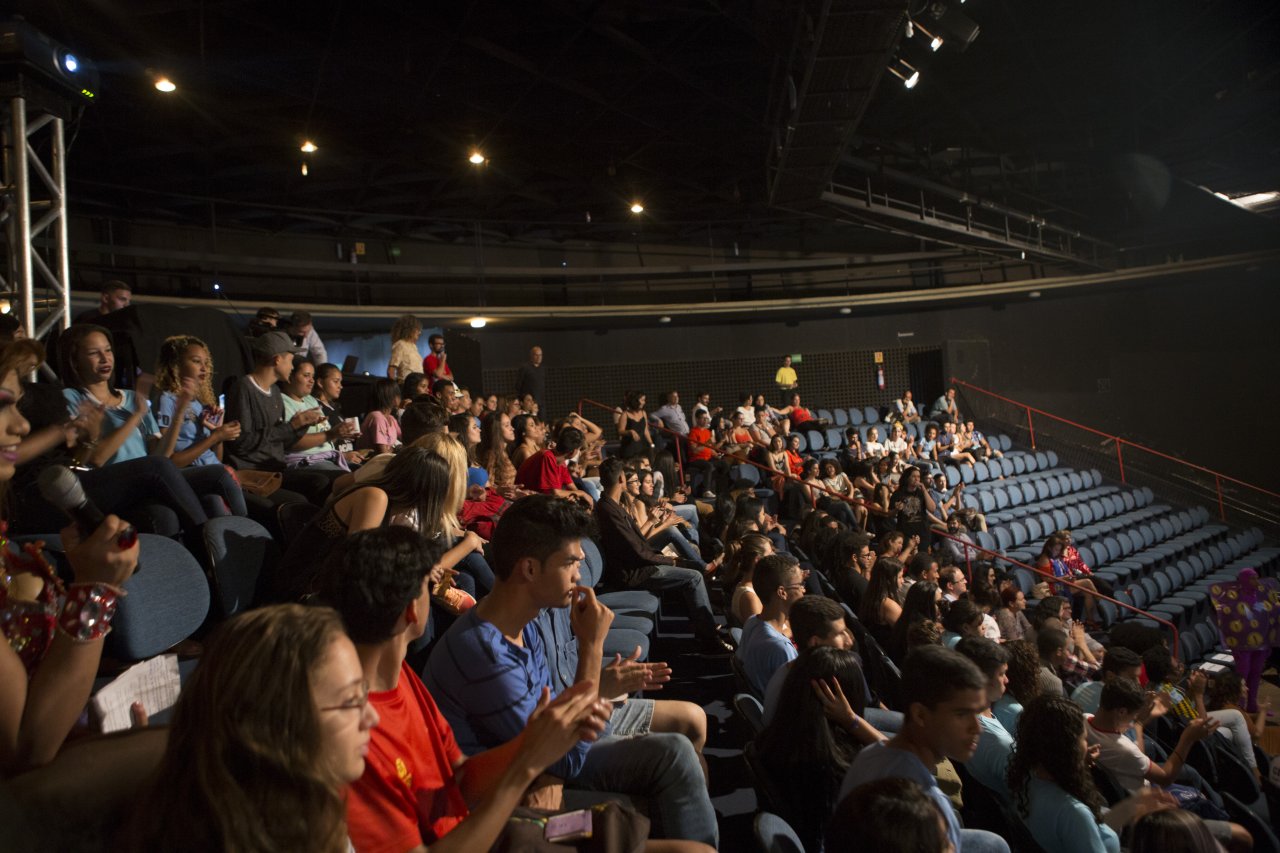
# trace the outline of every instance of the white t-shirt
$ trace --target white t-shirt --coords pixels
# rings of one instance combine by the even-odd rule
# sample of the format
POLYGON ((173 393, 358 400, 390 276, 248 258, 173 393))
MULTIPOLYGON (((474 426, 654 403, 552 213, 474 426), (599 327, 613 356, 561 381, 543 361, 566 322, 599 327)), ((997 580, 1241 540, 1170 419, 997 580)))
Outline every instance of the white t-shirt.
POLYGON ((870 442, 870 441, 864 445, 864 451, 867 456, 876 458, 885 455, 885 446, 879 442, 870 442))
POLYGON ((1097 762, 1125 791, 1133 793, 1147 786, 1146 775, 1150 767, 1151 761, 1141 750, 1134 741, 1121 733, 1102 731, 1094 726, 1094 715, 1086 714, 1086 735, 1090 745, 1100 745, 1100 753, 1097 762))

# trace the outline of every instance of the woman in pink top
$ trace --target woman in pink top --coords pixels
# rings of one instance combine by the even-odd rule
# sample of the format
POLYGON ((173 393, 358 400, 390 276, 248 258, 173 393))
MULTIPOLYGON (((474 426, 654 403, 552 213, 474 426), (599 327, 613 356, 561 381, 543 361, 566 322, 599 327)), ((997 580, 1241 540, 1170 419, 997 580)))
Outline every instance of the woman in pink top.
POLYGON ((401 426, 394 413, 401 403, 400 385, 396 381, 389 379, 381 379, 374 384, 373 391, 374 408, 364 417, 360 439, 361 447, 374 449, 377 454, 388 453, 401 444, 401 426))

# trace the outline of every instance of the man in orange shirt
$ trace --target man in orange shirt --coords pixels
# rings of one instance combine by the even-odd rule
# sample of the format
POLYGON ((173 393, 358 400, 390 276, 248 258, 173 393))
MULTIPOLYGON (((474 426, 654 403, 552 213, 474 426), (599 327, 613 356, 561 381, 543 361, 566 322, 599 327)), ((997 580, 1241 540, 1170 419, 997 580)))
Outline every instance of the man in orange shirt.
POLYGON ((696 426, 690 429, 688 437, 690 451, 686 465, 693 494, 705 497, 713 497, 713 491, 723 490, 728 473, 728 465, 716 452, 723 442, 717 442, 710 428, 710 415, 704 408, 696 411, 696 426))

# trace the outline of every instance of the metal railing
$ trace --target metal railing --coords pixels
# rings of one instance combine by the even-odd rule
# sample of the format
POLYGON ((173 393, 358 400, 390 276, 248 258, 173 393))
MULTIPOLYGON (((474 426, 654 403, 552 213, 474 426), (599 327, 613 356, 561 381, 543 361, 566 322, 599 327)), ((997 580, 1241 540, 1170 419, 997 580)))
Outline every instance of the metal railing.
POLYGON ((1001 422, 1016 430, 1022 429, 1024 418, 1027 441, 1034 451, 1037 447, 1037 417, 1042 435, 1051 434, 1055 440, 1070 443, 1089 456, 1091 462, 1115 474, 1122 483, 1145 478, 1155 480, 1163 491, 1190 497, 1189 502, 1204 499, 1216 501, 1220 520, 1228 522, 1228 508, 1234 510, 1240 523, 1259 523, 1275 528, 1280 521, 1280 494, 1220 472, 1116 435, 1070 420, 965 381, 952 377, 951 384, 983 396, 988 405, 984 409, 988 419, 1001 422))
MULTIPOLYGON (((1056 577, 1052 573, 1009 557, 1003 554, 963 540, 941 531, 933 530, 931 535, 958 542, 964 550, 966 578, 972 581, 972 552, 982 553, 997 561, 1024 569, 1051 582, 1063 585, 1085 595, 1090 595, 1100 600, 1108 601, 1117 607, 1137 614, 1168 628, 1172 634, 1173 641, 1171 645, 1174 656, 1178 655, 1180 634, 1175 624, 1157 615, 1094 590, 1089 590, 1067 579, 1056 577)), ((789 472, 781 472, 750 459, 729 454, 707 443, 694 441, 666 427, 649 423, 650 429, 657 429, 675 437, 677 467, 683 487, 684 481, 681 450, 681 441, 710 450, 715 454, 736 464, 746 464, 793 483, 822 491, 851 505, 861 506, 869 511, 874 505, 833 491, 824 486, 807 483, 789 472)), ((616 415, 619 408, 588 398, 580 398, 578 408, 580 416, 584 405, 590 405, 616 415)))

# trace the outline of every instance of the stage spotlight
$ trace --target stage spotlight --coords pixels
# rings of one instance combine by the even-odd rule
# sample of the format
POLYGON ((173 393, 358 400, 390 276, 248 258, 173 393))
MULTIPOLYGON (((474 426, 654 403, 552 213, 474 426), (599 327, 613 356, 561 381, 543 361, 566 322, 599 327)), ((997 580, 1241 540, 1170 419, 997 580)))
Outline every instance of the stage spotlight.
POLYGON ((72 54, 68 53, 64 55, 63 61, 63 65, 67 72, 74 73, 79 69, 79 62, 77 57, 72 54))
POLYGON ((156 79, 153 86, 159 91, 166 94, 176 91, 176 85, 169 78, 161 76, 156 79))
POLYGON ((217 292, 221 290, 221 285, 217 282, 213 282, 212 287, 213 291, 217 292))
POLYGON ((300 150, 304 153, 315 153, 319 149, 310 139, 304 141, 300 147, 300 150))
POLYGON ((645 208, 640 202, 637 201, 632 203, 630 207, 630 211, 634 214, 640 214, 644 212, 645 208))
POLYGON ((484 328, 487 324, 487 319, 478 317, 477 318, 471 319, 469 324, 471 328, 476 329, 484 328))
POLYGON ((929 40, 929 47, 934 52, 938 51, 944 42, 943 38, 931 32, 923 26, 916 23, 909 18, 907 22, 905 34, 906 38, 913 38, 917 29, 929 40))
POLYGON ((301 175, 305 177, 309 175, 308 163, 304 162, 301 165, 301 175))
POLYGON ((912 89, 916 86, 920 78, 920 73, 917 69, 904 59, 898 59, 888 66, 889 72, 903 81, 905 88, 912 89))
POLYGON ((978 24, 958 9, 941 2, 932 2, 922 15, 916 16, 915 26, 923 31, 922 20, 936 35, 959 44, 961 50, 965 49, 978 37, 980 30, 978 24))
POLYGON ((486 157, 478 150, 473 150, 468 159, 471 164, 476 165, 483 165, 486 161, 486 157))

